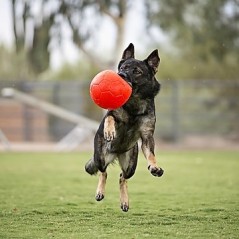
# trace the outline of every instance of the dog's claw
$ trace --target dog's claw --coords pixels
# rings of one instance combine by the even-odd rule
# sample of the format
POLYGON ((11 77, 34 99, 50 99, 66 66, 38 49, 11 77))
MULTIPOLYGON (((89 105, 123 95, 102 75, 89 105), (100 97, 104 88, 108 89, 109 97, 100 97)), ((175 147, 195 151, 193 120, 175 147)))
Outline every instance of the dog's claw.
POLYGON ((148 169, 153 176, 157 177, 161 177, 163 175, 164 171, 162 168, 152 167, 154 166, 149 166, 148 169))
POLYGON ((108 131, 104 133, 104 138, 108 141, 112 141, 115 137, 115 131, 108 131))
POLYGON ((100 193, 96 193, 98 194, 95 196, 96 201, 100 201, 104 199, 104 194, 100 193))
POLYGON ((125 203, 121 203, 121 207, 122 211, 127 212, 129 210, 129 206, 125 203))

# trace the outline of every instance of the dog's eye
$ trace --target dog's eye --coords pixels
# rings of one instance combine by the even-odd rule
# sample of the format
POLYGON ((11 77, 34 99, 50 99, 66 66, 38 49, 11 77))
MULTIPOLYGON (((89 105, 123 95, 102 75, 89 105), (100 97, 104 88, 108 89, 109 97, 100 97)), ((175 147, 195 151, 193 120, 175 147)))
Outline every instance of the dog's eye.
POLYGON ((136 74, 142 74, 142 72, 138 69, 137 68, 133 70, 133 73, 136 74))
POLYGON ((128 65, 124 65, 120 67, 120 69, 121 71, 128 70, 129 66, 128 68, 128 65))

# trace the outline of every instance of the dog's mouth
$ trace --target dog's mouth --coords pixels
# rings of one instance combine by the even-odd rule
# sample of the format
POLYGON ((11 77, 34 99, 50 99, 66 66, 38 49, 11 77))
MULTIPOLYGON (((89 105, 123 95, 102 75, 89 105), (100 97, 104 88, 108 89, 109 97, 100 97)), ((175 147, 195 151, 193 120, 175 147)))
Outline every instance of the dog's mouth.
POLYGON ((128 78, 127 74, 123 72, 119 72, 118 75, 122 78, 132 87, 132 83, 128 78))

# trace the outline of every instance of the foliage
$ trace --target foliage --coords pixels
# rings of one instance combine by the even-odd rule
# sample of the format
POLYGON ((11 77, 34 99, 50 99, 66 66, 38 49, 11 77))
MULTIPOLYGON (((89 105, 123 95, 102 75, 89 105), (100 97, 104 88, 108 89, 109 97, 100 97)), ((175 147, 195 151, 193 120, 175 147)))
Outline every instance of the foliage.
POLYGON ((147 4, 148 14, 151 24, 160 26, 163 30, 171 35, 175 44, 179 47, 184 55, 194 54, 196 59, 203 61, 209 61, 212 56, 219 62, 223 62, 227 56, 233 55, 238 61, 239 57, 239 5, 237 0, 220 0, 212 1, 190 0, 183 0, 175 1, 171 0, 165 1, 154 0, 147 4))
POLYGON ((36 78, 34 77, 36 77, 28 63, 27 57, 24 51, 19 52, 17 55, 13 52, 12 51, 0 46, 0 80, 31 80, 36 78))
POLYGON ((54 2, 46 0, 47 1, 16 0, 12 0, 12 8, 13 26, 16 50, 18 52, 24 49, 28 52, 28 56, 33 68, 36 73, 41 73, 48 69, 49 65, 49 59, 50 49, 61 47, 64 43, 66 28, 71 34, 71 40, 88 59, 94 68, 103 68, 104 62, 98 59, 87 46, 87 43, 94 38, 97 44, 97 33, 103 18, 107 16, 116 27, 114 52, 117 52, 122 44, 124 33, 125 18, 127 9, 126 2, 125 0, 99 1, 93 0, 89 1, 85 0, 67 1, 68 0, 54 2), (32 40, 28 37, 32 34, 32 40))
POLYGON ((42 72, 48 68, 49 62, 50 54, 48 50, 48 45, 50 41, 50 29, 53 22, 52 14, 48 15, 43 11, 43 5, 47 5, 48 1, 44 1, 38 2, 38 6, 34 1, 28 0, 27 1, 21 0, 11 0, 12 8, 12 20, 16 54, 21 54, 24 50, 24 54, 26 54, 28 61, 31 67, 35 74, 42 72), (40 14, 34 14, 37 6, 40 10, 40 14))
MULTIPOLYGON (((98 1, 94 0, 56 1, 50 1, 12 0, 13 29, 15 38, 16 52, 20 54, 24 51, 30 65, 35 74, 48 74, 50 54, 55 48, 60 48, 64 45, 65 31, 69 31, 70 39, 78 48, 82 58, 95 72, 115 66, 122 51, 121 47, 125 37, 126 17, 129 10, 135 6, 133 1, 120 0, 98 1), (115 34, 111 38, 114 43, 112 58, 107 60, 105 54, 97 55, 93 48, 97 43, 98 34, 105 19, 115 27, 115 34), (33 36, 29 38, 32 30, 33 36)), ((238 62, 239 58, 239 5, 237 0, 220 0, 210 1, 192 0, 164 1, 156 0, 148 1, 142 0, 146 10, 145 20, 146 24, 145 31, 150 33, 152 29, 162 29, 173 47, 163 53, 161 71, 163 78, 179 78, 188 79, 192 78, 229 79, 235 79, 239 74, 238 62)), ((78 70, 66 65, 61 71, 60 78, 75 78, 78 70)), ((161 53, 164 46, 157 46, 161 53)), ((84 76, 88 72, 82 68, 84 76)), ((155 43, 159 44, 156 38, 155 43)))
MULTIPOLYGON (((60 27, 66 23, 70 27, 72 34, 72 40, 86 57, 90 60, 91 64, 95 67, 102 69, 112 63, 108 62, 105 66, 103 59, 98 59, 95 55, 87 46, 88 41, 93 39, 95 44, 97 44, 98 38, 97 40, 98 34, 97 33, 101 26, 102 20, 106 17, 111 20, 112 23, 115 27, 115 39, 111 39, 115 41, 113 52, 114 52, 116 56, 120 49, 124 39, 125 16, 128 10, 128 5, 126 4, 126 0, 115 0, 101 1, 93 0, 89 1, 85 0, 79 0, 77 1, 64 1, 60 2, 56 20, 57 24, 56 23, 54 27, 59 34, 59 38, 60 40, 64 38, 61 31, 60 27)), ((110 59, 114 61, 116 59, 110 59)))
POLYGON ((118 166, 110 167, 106 189, 106 196, 103 202, 95 202, 94 194, 98 179, 97 177, 90 176, 84 172, 84 164, 91 155, 86 153, 1 153, 0 162, 0 201, 1 205, 0 214, 0 238, 119 238, 159 238, 159 234, 163 238, 237 238, 238 234, 238 159, 239 155, 238 151, 222 151, 188 151, 163 152, 157 154, 160 164, 165 170, 165 175, 161 178, 152 177, 147 169, 146 161, 140 155, 138 168, 134 177, 130 179, 128 185, 130 197, 130 211, 126 214, 119 209, 119 196, 118 179, 120 171, 118 166))
POLYGON ((65 64, 60 68, 57 70, 50 70, 46 71, 40 75, 39 74, 39 79, 42 80, 78 80, 91 81, 95 75, 99 72, 99 69, 98 68, 94 68, 86 62, 80 60, 74 64, 65 64))
POLYGON ((203 80, 207 79, 212 80, 237 80, 239 73, 239 69, 236 63, 236 60, 234 59, 226 61, 226 59, 224 63, 218 62, 215 58, 211 57, 206 61, 197 60, 194 54, 186 55, 177 55, 168 53, 168 52, 163 51, 160 53, 161 61, 158 74, 158 78, 167 80, 168 79, 173 79, 178 80, 176 79, 190 80, 194 79, 203 80))
MULTIPOLYGON (((167 79, 199 79, 238 80, 239 70, 238 66, 239 56, 239 4, 237 0, 218 0, 212 1, 190 0, 183 0, 175 1, 171 0, 165 1, 154 0, 148 5, 148 16, 150 20, 151 26, 156 26, 160 27, 171 37, 170 40, 176 47, 175 54, 170 53, 165 58, 165 65, 162 60, 160 77, 167 79)), ((225 105, 224 109, 231 115, 231 119, 237 119, 238 115, 238 104, 231 102, 230 98, 236 99, 238 94, 238 85, 232 82, 235 86, 235 90, 232 92, 226 88, 224 89, 211 89, 211 94, 217 94, 217 98, 216 102, 220 108, 219 101, 223 100, 225 105)), ((238 127, 233 123, 231 127, 237 132, 238 127)))
POLYGON ((231 0, 204 1, 196 0, 164 1, 154 0, 146 3, 149 23, 149 29, 153 27, 161 28, 169 37, 169 39, 174 48, 172 47, 167 51, 163 52, 161 66, 160 77, 167 79, 238 79, 239 71, 238 65, 239 55, 239 20, 239 6, 237 1, 231 0))

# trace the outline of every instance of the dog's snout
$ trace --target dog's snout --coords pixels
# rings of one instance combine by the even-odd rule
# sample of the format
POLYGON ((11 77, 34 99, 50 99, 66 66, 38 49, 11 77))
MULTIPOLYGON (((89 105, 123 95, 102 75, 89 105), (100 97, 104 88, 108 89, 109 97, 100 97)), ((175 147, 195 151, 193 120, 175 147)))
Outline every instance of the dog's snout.
POLYGON ((117 74, 124 79, 128 78, 127 77, 127 74, 121 71, 117 74))
POLYGON ((127 73, 121 71, 117 73, 119 74, 118 75, 121 77, 132 87, 132 84, 127 74, 127 73))

